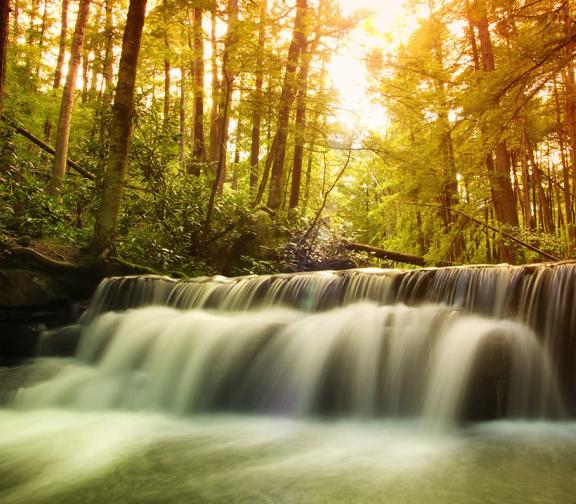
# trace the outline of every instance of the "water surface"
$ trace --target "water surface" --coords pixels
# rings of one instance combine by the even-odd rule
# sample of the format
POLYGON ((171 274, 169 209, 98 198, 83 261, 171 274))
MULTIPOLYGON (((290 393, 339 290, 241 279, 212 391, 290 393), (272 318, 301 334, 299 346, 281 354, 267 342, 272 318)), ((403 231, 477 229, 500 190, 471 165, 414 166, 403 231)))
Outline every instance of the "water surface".
POLYGON ((573 504, 576 479, 576 423, 500 422, 479 424, 441 434, 426 433, 418 423, 371 421, 342 421, 334 422, 243 416, 210 415, 179 420, 161 415, 115 412, 82 413, 58 410, 15 411, 3 409, 0 413, 0 502, 5 503, 189 503, 371 503, 404 504, 439 503, 573 504))

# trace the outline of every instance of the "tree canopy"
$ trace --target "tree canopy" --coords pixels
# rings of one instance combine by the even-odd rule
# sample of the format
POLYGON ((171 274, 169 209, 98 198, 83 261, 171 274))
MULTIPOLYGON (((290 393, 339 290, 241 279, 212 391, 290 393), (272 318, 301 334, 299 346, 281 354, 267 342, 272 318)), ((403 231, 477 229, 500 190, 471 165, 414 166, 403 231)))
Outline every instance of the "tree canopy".
POLYGON ((394 259, 413 258, 413 264, 511 263, 573 258, 576 245, 575 209, 576 157, 575 8, 569 0, 441 0, 373 3, 377 11, 357 10, 344 0, 170 0, 140 1, 11 0, 0 14, 0 233, 5 237, 29 236, 33 239, 56 240, 98 252, 106 251, 165 272, 237 274, 301 268, 312 261, 352 254, 358 264, 394 264, 394 259), (136 3, 145 16, 141 40, 137 35, 136 3), (399 14, 396 23, 379 23, 384 12, 399 14))

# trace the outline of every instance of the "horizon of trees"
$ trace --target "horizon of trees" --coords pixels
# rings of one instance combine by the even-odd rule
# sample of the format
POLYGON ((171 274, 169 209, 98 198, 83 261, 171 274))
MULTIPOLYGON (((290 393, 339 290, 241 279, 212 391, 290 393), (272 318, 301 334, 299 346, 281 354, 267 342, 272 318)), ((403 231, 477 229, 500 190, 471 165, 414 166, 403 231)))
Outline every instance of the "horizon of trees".
MULTIPOLYGON (((576 240, 574 193, 576 186, 576 87, 574 75, 574 8, 569 0, 528 2, 469 0, 410 2, 411 8, 418 12, 418 23, 408 40, 393 46, 384 41, 366 55, 372 98, 386 107, 388 127, 385 132, 354 131, 351 125, 337 123, 338 97, 329 74, 330 59, 365 18, 365 12, 343 17, 336 0, 271 1, 159 0, 148 6, 135 83, 133 146, 118 179, 126 194, 110 229, 125 252, 138 247, 142 259, 152 255, 166 265, 181 262, 242 231, 250 212, 264 206, 288 227, 301 228, 307 238, 310 226, 324 226, 349 239, 424 257, 433 263, 514 262, 573 257, 576 240)), ((99 208, 106 205, 118 116, 113 106, 119 95, 118 73, 129 2, 106 0, 12 0, 7 41, 5 85, 0 88, 3 98, 2 177, 6 205, 15 207, 2 231, 27 231, 30 217, 42 234, 47 232, 37 220, 55 214, 61 229, 71 224, 79 230, 75 239, 88 243, 99 208), (14 125, 35 135, 36 146, 15 132, 14 125), (26 186, 34 197, 33 204, 14 204, 14 199, 26 200, 26 186), (54 159, 36 145, 56 145, 54 159), (28 216, 36 208, 42 216, 28 216)))

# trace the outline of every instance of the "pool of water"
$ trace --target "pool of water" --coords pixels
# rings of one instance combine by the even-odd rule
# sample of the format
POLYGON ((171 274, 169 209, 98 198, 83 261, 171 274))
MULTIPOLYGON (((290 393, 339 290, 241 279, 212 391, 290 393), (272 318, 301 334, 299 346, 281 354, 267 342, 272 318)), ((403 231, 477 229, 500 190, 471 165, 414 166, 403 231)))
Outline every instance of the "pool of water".
POLYGON ((375 503, 556 504, 573 504, 576 500, 576 423, 500 422, 477 424, 443 433, 427 433, 419 423, 370 421, 320 421, 248 416, 198 416, 182 419, 157 414, 117 412, 76 412, 53 409, 25 411, 6 408, 0 411, 0 503, 44 503, 375 503))

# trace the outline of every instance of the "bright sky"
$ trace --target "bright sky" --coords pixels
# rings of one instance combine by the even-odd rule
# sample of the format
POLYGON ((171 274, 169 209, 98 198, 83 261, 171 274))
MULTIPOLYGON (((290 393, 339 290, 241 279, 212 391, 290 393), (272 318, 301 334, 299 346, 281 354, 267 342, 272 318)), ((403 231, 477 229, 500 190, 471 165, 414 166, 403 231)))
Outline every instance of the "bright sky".
POLYGON ((348 15, 359 9, 367 9, 373 13, 350 34, 348 43, 340 49, 339 54, 334 56, 329 68, 334 87, 339 91, 341 98, 341 108, 337 115, 338 122, 348 124, 351 128, 366 132, 370 130, 384 130, 387 126, 387 117, 384 109, 371 101, 367 88, 367 73, 363 59, 368 48, 375 47, 381 47, 386 50, 385 44, 390 44, 385 37, 386 33, 392 36, 396 44, 413 28, 415 21, 404 18, 403 0, 339 0, 343 14, 348 15))

